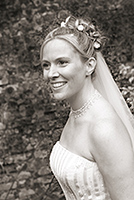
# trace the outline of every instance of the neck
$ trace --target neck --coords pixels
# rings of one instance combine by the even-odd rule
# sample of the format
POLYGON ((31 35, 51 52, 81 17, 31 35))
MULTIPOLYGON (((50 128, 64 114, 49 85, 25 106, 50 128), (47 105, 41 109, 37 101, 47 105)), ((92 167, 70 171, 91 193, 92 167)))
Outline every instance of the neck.
POLYGON ((82 116, 86 113, 89 108, 91 108, 91 105, 92 107, 94 103, 102 96, 100 94, 96 89, 92 95, 91 97, 90 95, 90 99, 80 108, 76 110, 71 109, 70 116, 71 117, 72 116, 76 119, 82 116))
POLYGON ((87 83, 87 87, 86 85, 81 91, 78 91, 80 92, 74 95, 74 96, 67 100, 69 102, 70 106, 74 111, 77 110, 83 106, 90 98, 94 93, 95 91, 95 89, 92 83, 88 84, 87 83))

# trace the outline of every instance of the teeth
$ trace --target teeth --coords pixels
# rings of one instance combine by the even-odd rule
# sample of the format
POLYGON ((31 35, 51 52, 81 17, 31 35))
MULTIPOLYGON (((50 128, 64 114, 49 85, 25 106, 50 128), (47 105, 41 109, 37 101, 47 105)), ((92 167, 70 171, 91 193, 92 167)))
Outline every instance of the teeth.
POLYGON ((57 88, 62 86, 66 83, 56 83, 52 84, 54 88, 57 88))

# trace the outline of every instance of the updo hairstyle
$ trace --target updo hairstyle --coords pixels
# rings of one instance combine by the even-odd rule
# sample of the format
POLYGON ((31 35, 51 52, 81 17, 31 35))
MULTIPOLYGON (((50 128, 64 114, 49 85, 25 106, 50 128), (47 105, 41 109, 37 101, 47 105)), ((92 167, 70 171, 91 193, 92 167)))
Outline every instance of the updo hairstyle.
POLYGON ((73 46, 80 54, 82 58, 86 61, 91 57, 95 57, 96 59, 96 51, 99 51, 101 48, 102 44, 102 40, 101 36, 99 32, 94 25, 90 21, 81 19, 82 18, 75 18, 74 16, 70 16, 66 18, 66 21, 61 23, 61 26, 55 29, 48 34, 45 39, 41 47, 40 55, 41 61, 42 59, 43 49, 46 43, 53 39, 62 39, 68 42, 73 45, 73 46))

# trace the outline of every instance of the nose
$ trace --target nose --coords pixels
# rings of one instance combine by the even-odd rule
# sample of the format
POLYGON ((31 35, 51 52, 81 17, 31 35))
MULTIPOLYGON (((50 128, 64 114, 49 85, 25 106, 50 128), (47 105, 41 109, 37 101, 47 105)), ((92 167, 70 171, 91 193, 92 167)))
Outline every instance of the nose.
POLYGON ((52 63, 48 73, 48 78, 51 79, 59 77, 59 73, 56 66, 53 64, 52 63))

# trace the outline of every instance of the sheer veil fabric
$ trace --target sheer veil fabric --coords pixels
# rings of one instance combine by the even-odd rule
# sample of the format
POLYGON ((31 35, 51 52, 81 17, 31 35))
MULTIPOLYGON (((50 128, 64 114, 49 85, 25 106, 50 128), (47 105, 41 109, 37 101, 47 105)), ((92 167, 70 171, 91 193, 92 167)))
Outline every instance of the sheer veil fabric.
POLYGON ((118 115, 119 116, 126 127, 130 136, 132 142, 133 148, 134 151, 134 118, 130 110, 121 93, 111 74, 107 65, 101 53, 99 52, 97 52, 97 60, 96 75, 93 81, 94 86, 103 96, 113 107, 118 115))

